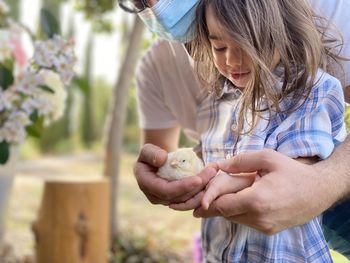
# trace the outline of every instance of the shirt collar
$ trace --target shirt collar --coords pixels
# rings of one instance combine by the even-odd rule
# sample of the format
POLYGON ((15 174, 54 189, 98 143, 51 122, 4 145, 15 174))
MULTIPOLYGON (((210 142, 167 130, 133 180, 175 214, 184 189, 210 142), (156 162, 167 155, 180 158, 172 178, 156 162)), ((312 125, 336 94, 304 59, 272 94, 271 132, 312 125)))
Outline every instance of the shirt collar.
POLYGON ((227 79, 223 81, 223 88, 217 94, 216 98, 217 100, 225 98, 230 97, 230 99, 237 99, 242 95, 242 91, 235 86, 228 80, 227 79))

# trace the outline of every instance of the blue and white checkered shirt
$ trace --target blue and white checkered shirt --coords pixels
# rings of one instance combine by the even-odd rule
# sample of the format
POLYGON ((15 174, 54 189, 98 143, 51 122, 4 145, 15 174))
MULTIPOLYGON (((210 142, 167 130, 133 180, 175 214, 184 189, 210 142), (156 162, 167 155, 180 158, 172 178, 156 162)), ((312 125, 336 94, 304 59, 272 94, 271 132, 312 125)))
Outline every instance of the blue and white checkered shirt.
MULTIPOLYGON (((241 136, 235 148, 236 138, 234 131, 237 126, 236 120, 240 102, 240 91, 231 85, 225 84, 221 94, 210 94, 201 104, 198 113, 197 128, 202 132, 201 139, 203 158, 206 163, 212 162, 231 157, 236 153, 259 150, 266 148, 274 149, 292 158, 317 156, 323 159, 328 157, 337 145, 345 139, 346 133, 344 122, 344 103, 343 92, 340 82, 336 79, 320 70, 316 78, 316 83, 304 104, 291 114, 279 113, 272 113, 269 121, 264 117, 260 119, 256 127, 249 134, 241 136)), ((233 223, 221 217, 213 217, 202 221, 202 243, 205 262, 332 262, 328 246, 324 238, 320 222, 322 218, 318 217, 303 225, 285 230, 273 236, 267 236, 256 230, 243 225, 233 223)), ((290 103, 287 97, 280 104, 281 109, 287 109, 290 103)))

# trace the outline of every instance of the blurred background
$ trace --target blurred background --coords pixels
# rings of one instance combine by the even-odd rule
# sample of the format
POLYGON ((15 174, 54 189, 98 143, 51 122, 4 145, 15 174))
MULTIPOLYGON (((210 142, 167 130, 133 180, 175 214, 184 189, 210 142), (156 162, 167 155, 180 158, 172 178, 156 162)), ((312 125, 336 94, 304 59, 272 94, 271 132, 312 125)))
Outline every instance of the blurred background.
MULTIPOLYGON (((86 178, 104 175, 106 167, 105 160, 113 101, 114 91, 118 85, 118 80, 135 20, 135 16, 129 14, 118 8, 117 1, 109 0, 90 1, 78 0, 5 0, 11 9, 10 14, 13 19, 29 29, 34 35, 40 35, 41 14, 42 10, 48 11, 57 21, 60 33, 64 38, 74 40, 77 63, 75 68, 77 75, 67 89, 66 108, 63 117, 45 129, 39 138, 27 137, 24 144, 20 145, 19 158, 16 164, 15 180, 12 187, 6 218, 6 230, 0 255, 0 262, 34 262, 35 240, 32 225, 37 218, 40 205, 42 201, 45 181, 54 176, 80 176, 86 178)), ((115 231, 118 237, 113 242, 109 257, 112 262, 192 262, 193 246, 200 228, 200 220, 193 218, 190 212, 176 213, 165 207, 151 205, 139 189, 133 175, 133 164, 136 160, 139 148, 139 137, 134 76, 131 71, 132 78, 124 98, 127 102, 126 117, 123 129, 113 131, 122 136, 122 145, 120 163, 116 206, 115 231)), ((155 38, 151 33, 144 31, 139 44, 138 57, 141 57, 155 38)), ((21 40, 27 57, 33 56, 33 47, 27 34, 23 34, 21 40)), ((181 141, 181 145, 192 145, 183 135, 181 141)))
MULTIPOLYGON (((0 253, 0 262, 33 262, 35 240, 32 229, 32 224, 36 217, 43 193, 43 186, 46 179, 52 176, 76 176, 87 177, 102 176, 105 172, 106 149, 108 144, 108 131, 110 127, 111 111, 124 58, 135 20, 134 16, 126 13, 118 8, 116 1, 110 0, 5 0, 11 9, 11 18, 20 22, 36 34, 40 34, 39 29, 42 7, 49 11, 58 21, 61 34, 66 38, 74 40, 77 59, 76 70, 77 74, 67 91, 66 109, 62 118, 45 129, 40 138, 28 138, 21 147, 6 220, 6 230, 3 247, 0 253)), ((192 262, 195 241, 200 229, 200 220, 193 218, 190 212, 176 213, 165 207, 151 205, 140 191, 133 177, 132 166, 136 159, 139 148, 139 135, 135 91, 135 82, 133 76, 124 98, 127 102, 125 125, 114 131, 122 137, 122 148, 118 149, 120 153, 120 170, 116 195, 115 233, 118 233, 109 256, 111 262, 192 262)), ((139 44, 140 48, 139 57, 144 53, 156 37, 145 30, 139 44)), ((28 36, 24 34, 21 39, 25 50, 29 57, 33 51, 28 36)), ((347 262, 347 260, 334 252, 335 262, 347 262)), ((350 110, 347 109, 346 120, 350 131, 350 110)), ((181 145, 192 145, 183 135, 181 141, 181 145)))

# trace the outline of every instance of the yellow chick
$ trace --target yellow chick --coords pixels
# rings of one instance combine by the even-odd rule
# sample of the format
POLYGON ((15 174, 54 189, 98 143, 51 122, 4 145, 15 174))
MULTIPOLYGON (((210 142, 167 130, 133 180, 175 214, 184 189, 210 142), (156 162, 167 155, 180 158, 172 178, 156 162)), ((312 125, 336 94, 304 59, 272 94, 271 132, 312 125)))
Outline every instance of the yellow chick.
POLYGON ((159 176, 170 181, 177 180, 181 179, 185 177, 197 175, 204 167, 204 165, 202 161, 191 148, 181 148, 173 152, 168 153, 168 158, 165 164, 161 167, 159 169, 157 173, 159 176))

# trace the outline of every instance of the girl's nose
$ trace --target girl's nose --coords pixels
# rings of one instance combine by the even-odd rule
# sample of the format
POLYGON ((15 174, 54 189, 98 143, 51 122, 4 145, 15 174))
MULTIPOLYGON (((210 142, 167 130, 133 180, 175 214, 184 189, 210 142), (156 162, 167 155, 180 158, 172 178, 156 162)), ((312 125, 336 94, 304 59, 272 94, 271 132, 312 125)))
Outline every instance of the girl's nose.
POLYGON ((242 62, 242 55, 240 51, 236 51, 228 50, 227 54, 226 55, 226 62, 227 66, 234 67, 241 64, 242 62))

